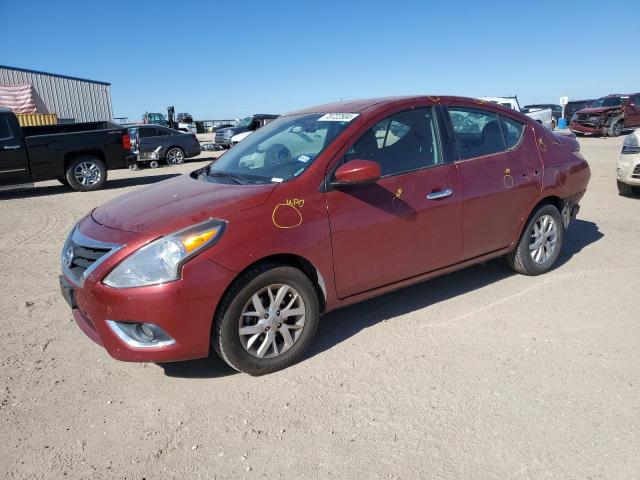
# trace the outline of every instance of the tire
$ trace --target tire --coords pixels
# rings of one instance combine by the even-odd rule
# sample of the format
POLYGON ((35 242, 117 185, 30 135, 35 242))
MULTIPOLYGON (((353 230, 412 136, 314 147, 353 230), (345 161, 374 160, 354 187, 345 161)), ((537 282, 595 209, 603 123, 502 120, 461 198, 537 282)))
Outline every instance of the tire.
POLYGON ((618 180, 617 183, 617 187, 620 194, 624 196, 640 196, 640 188, 629 185, 618 180))
POLYGON ((545 273, 551 269, 558 257, 562 247, 564 232, 564 227, 560 213, 555 206, 546 204, 540 207, 532 214, 523 231, 520 239, 514 250, 506 256, 508 263, 515 272, 526 275, 533 276, 545 273), (545 217, 553 220, 555 231, 548 236, 542 232, 545 241, 541 243, 539 248, 535 248, 535 234, 541 230, 538 221, 544 222, 545 217))
POLYGON ((88 155, 83 155, 74 158, 69 164, 65 174, 65 177, 70 187, 78 191, 91 191, 101 189, 107 181, 107 170, 103 161, 96 157, 88 155))
POLYGON ((169 165, 179 165, 184 163, 186 157, 185 153, 181 148, 177 147, 171 147, 167 152, 165 156, 165 162, 169 165))
POLYGON ((608 136, 613 137, 617 137, 621 135, 622 133, 623 128, 623 124, 622 120, 619 120, 610 127, 608 134, 608 136))
POLYGON ((285 368, 299 361, 312 342, 319 322, 319 309, 316 291, 312 283, 306 275, 296 268, 282 264, 266 263, 255 266, 236 279, 224 297, 217 311, 212 332, 212 345, 217 354, 234 369, 255 376, 271 373, 285 368), (269 297, 278 300, 279 287, 288 286, 287 294, 279 305, 269 304, 269 297), (270 313, 269 319, 257 314, 259 309, 253 299, 256 295, 270 313), (283 305, 294 311, 302 310, 304 314, 287 317, 281 316, 285 310, 283 305), (259 358, 260 350, 269 340, 267 335, 271 335, 276 341, 263 351, 264 358, 259 358), (283 330, 288 331, 290 346, 286 347, 283 330), (241 326, 250 330, 242 337, 240 330, 241 326), (271 287, 273 298, 264 290, 271 287), (255 314, 246 316, 242 313, 250 313, 255 314), (292 292, 298 293, 295 298, 292 292), (284 324, 291 325, 280 328, 284 324))
POLYGON ((69 187, 70 186, 68 181, 66 177, 64 176, 59 176, 61 177, 57 177, 58 182, 65 186, 69 187))

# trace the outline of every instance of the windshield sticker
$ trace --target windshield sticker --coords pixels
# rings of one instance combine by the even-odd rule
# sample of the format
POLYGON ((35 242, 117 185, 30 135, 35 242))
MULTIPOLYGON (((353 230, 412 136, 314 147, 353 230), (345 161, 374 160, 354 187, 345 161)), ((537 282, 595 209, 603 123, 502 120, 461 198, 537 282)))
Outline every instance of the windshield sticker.
POLYGON ((283 179, 282 178, 274 177, 270 180, 272 181, 270 182, 279 183, 283 182, 283 179))
POLYGON ((357 113, 327 113, 318 119, 317 121, 327 121, 346 122, 350 122, 360 115, 357 113))
POLYGON ((304 170, 304 166, 303 168, 301 168, 297 171, 294 173, 294 177, 296 177, 301 174, 304 170))
POLYGON ((298 157, 298 161, 305 163, 308 162, 311 158, 309 156, 305 155, 301 155, 298 157))

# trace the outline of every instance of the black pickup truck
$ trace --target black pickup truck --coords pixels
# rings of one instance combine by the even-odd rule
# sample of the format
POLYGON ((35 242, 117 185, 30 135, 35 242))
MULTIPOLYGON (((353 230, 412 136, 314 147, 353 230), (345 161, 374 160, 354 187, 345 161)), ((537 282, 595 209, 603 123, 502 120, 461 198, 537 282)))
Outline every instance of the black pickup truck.
POLYGON ((9 109, 0 107, 0 190, 29 187, 36 181, 57 179, 62 183, 78 191, 88 191, 103 188, 107 178, 107 170, 122 168, 126 168, 131 160, 130 139, 127 130, 109 122, 96 122, 27 127, 20 127, 15 114, 9 109))

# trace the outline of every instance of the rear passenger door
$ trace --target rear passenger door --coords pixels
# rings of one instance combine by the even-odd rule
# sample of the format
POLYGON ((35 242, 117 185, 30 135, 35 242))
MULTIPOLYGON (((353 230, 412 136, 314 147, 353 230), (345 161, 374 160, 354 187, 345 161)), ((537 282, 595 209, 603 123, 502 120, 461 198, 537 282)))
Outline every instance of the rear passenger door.
POLYGON ((469 259, 507 247, 514 241, 519 226, 526 218, 533 202, 541 191, 542 165, 533 128, 522 121, 498 114, 488 109, 450 105, 447 109, 459 155, 457 164, 463 198, 463 259, 469 259))

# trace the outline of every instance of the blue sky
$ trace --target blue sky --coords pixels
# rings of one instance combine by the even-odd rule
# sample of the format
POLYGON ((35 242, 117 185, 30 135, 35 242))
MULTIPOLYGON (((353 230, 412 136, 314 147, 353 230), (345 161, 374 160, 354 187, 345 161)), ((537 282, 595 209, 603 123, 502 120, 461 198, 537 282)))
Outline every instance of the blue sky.
POLYGON ((556 102, 562 93, 574 98, 597 97, 611 92, 640 91, 640 65, 637 34, 640 17, 637 1, 604 2, 600 1, 376 1, 233 1, 59 1, 0 0, 0 64, 35 69, 111 82, 114 115, 138 120, 145 111, 164 111, 169 104, 200 119, 236 117, 254 113, 280 113, 333 100, 402 94, 518 95, 522 103, 556 102))

